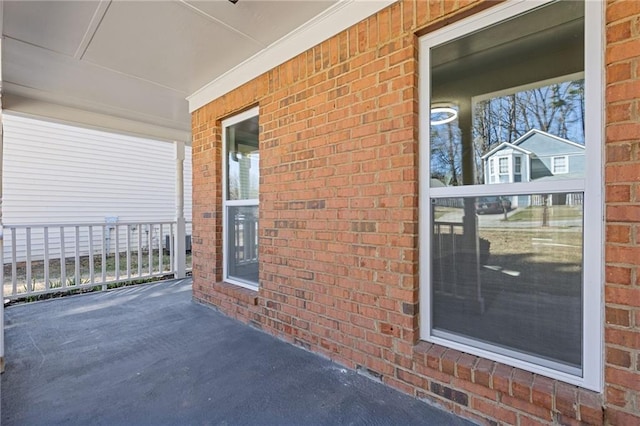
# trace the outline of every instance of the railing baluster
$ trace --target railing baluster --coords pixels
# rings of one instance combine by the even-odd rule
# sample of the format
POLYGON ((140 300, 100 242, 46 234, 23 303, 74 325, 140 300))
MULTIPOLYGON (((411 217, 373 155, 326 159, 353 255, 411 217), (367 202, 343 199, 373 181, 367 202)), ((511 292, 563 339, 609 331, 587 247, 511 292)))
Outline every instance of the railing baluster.
POLYGON ((119 246, 119 225, 115 224, 117 225, 114 225, 115 235, 115 247, 114 251, 115 261, 115 277, 116 281, 119 281, 120 275, 120 262, 119 253, 120 255, 119 246))
POLYGON ((453 260, 452 274, 453 276, 453 292, 456 297, 458 295, 457 280, 457 272, 459 266, 457 260, 457 256, 456 235, 453 223, 450 227, 451 240, 453 260))
POLYGON ((49 242, 48 227, 44 226, 44 272, 45 290, 50 290, 49 267, 49 242))
POLYGON ((93 237, 93 226, 89 225, 88 228, 89 258, 89 279, 91 284, 95 284, 94 258, 93 237))
MULTIPOLYGON (((176 230, 174 222, 148 222, 144 224, 132 222, 117 223, 95 223, 6 226, 6 251, 2 252, 3 269, 0 273, 0 283, 6 278, 6 297, 12 299, 25 296, 73 290, 92 285, 100 285, 104 291, 113 283, 153 277, 175 272, 176 230), (121 257, 123 236, 126 240, 126 272, 122 269, 125 258, 121 257), (110 273, 108 257, 114 255, 115 271, 110 273), (74 244, 69 259, 69 270, 67 270, 67 244, 74 244), (137 269, 133 264, 137 245, 137 269), (60 266, 59 276, 55 269, 58 262, 60 266), (73 232, 66 242, 66 234, 73 232), (148 267, 142 265, 148 259, 148 267), (101 236, 101 242, 99 246, 97 239, 101 236), (148 254, 143 253, 148 246, 148 254), (165 260, 165 250, 169 251, 165 260), (111 246, 116 248, 111 253, 111 246), (99 268, 100 257, 102 262, 99 268)), ((257 255, 255 244, 251 244, 255 238, 255 223, 241 224, 244 235, 239 254, 244 262, 253 260, 257 255)))
POLYGON ((445 253, 442 234, 442 230, 439 224, 437 227, 438 237, 438 244, 440 253, 438 253, 439 264, 440 274, 440 279, 439 286, 441 292, 445 290, 445 275, 444 261, 443 254, 445 253))
POLYGON ((77 286, 81 285, 80 266, 80 245, 79 230, 79 226, 76 225, 75 228, 75 283, 73 283, 77 286))
POLYGON ((31 228, 27 226, 26 230, 26 289, 27 293, 31 293, 33 290, 31 262, 31 228))
POLYGON ((159 261, 159 272, 162 273, 163 271, 163 246, 162 242, 163 238, 163 225, 161 222, 159 225, 159 236, 158 240, 159 240, 158 246, 159 256, 158 255, 159 261))
POLYGON ((17 243, 16 234, 16 228, 11 228, 12 242, 12 294, 15 295, 17 294, 17 264, 16 257, 17 259, 16 247, 17 243))
POLYGON ((105 284, 106 278, 106 236, 107 230, 105 225, 102 225, 102 241, 101 245, 102 247, 101 258, 101 262, 102 286, 103 291, 107 289, 107 285, 105 284))
MULTIPOLYGON (((4 269, 5 263, 4 248, 7 246, 3 246, 3 250, 0 250, 0 258, 2 267, 0 270, 0 285, 2 285, 0 294, 2 297, 2 301, 4 304, 4 297, 6 296, 5 291, 5 281, 4 283, 5 276, 4 269)), ((0 229, 1 234, 2 232, 2 237, 4 240, 4 230, 1 226, 0 229)))
POLYGON ((61 288, 67 288, 66 277, 66 253, 65 244, 64 227, 60 226, 60 260, 61 282, 61 288))
POLYGON ((153 258, 152 254, 153 250, 152 245, 152 235, 153 229, 151 224, 149 224, 148 227, 148 263, 149 263, 148 267, 149 275, 152 275, 153 271, 153 258))
POLYGON ((130 279, 131 277, 131 225, 127 224, 129 225, 126 225, 126 252, 127 272, 127 278, 130 279))
POLYGON ((137 271, 138 277, 141 277, 142 273, 142 224, 138 224, 137 226, 138 230, 137 246, 138 252, 137 251, 138 260, 137 271))
MULTIPOLYGON (((191 221, 186 221, 185 223, 187 227, 186 232, 185 231, 186 235, 190 236, 190 247, 192 246, 193 242, 193 226, 191 221)), ((188 265, 187 258, 187 253, 185 253, 185 262, 187 263, 185 266, 185 270, 188 271, 192 271, 193 263, 193 259, 191 262, 191 266, 188 265)), ((257 238, 256 240, 256 248, 257 246, 257 238)))
POLYGON ((175 273, 176 270, 174 260, 175 243, 174 238, 174 225, 173 222, 170 226, 170 272, 175 273))

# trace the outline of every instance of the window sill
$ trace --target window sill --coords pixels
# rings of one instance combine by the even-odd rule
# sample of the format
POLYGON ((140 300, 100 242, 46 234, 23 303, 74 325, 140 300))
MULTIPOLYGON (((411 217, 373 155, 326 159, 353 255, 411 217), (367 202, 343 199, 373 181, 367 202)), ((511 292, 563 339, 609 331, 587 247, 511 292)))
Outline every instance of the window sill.
MULTIPOLYGON (((538 406, 551 411, 575 418, 579 409, 582 418, 589 418, 590 412, 602 416, 603 394, 558 380, 539 375, 491 360, 425 341, 421 341, 413 346, 413 358, 416 363, 418 371, 430 377, 435 374, 436 379, 447 382, 447 376, 454 377, 538 406), (440 378, 437 374, 444 374, 440 378)), ((446 397, 457 395, 452 390, 446 397)))
POLYGON ((214 289, 219 292, 227 296, 232 297, 236 299, 241 302, 251 305, 256 306, 258 303, 258 291, 249 289, 233 284, 225 282, 219 282, 214 284, 214 289))

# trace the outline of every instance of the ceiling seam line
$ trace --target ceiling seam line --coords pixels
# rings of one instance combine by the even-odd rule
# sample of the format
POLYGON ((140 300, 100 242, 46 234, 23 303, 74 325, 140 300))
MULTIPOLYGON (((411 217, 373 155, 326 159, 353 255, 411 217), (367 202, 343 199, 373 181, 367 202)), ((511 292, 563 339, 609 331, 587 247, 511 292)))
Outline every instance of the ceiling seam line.
MULTIPOLYGON (((37 44, 20 39, 7 35, 2 35, 2 39, 11 40, 15 42, 27 45, 48 52, 68 58, 74 59, 72 55, 60 52, 37 44)), ((3 48, 6 49, 6 47, 3 48)))
POLYGON ((188 95, 188 92, 153 81, 135 75, 122 72, 96 63, 86 59, 79 61, 70 55, 66 54, 38 45, 22 40, 5 35, 4 38, 12 40, 18 43, 24 44, 44 51, 49 52, 61 57, 80 62, 105 70, 134 79, 148 83, 177 93, 184 96, 185 100, 188 95))
POLYGON ((124 76, 144 82, 175 92, 186 97, 188 93, 182 90, 173 87, 167 86, 161 83, 146 79, 133 74, 126 73, 103 65, 96 63, 87 59, 83 59, 83 62, 92 66, 118 74, 124 76))
POLYGON ((195 13, 204 17, 213 22, 221 25, 233 32, 238 34, 252 42, 257 44, 264 49, 267 45, 259 41, 228 24, 208 14, 195 6, 190 4, 184 0, 179 0, 179 3, 186 7, 190 9, 195 13))
POLYGON ((93 15, 88 27, 74 55, 74 59, 82 60, 101 24, 111 4, 111 0, 101 0, 93 15), (99 17, 96 22, 98 15, 99 17))

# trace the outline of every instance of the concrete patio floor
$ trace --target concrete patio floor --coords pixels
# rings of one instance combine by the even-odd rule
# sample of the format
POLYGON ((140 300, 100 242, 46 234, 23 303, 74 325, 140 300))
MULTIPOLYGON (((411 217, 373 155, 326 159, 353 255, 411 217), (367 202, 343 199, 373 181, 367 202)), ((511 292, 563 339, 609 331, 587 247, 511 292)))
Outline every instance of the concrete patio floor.
POLYGON ((461 425, 469 423, 322 358, 226 317, 213 309, 194 303, 191 298, 191 279, 185 279, 138 286, 8 307, 6 311, 6 371, 2 376, 2 425, 225 425, 248 424, 271 425, 360 424, 383 425, 461 425))

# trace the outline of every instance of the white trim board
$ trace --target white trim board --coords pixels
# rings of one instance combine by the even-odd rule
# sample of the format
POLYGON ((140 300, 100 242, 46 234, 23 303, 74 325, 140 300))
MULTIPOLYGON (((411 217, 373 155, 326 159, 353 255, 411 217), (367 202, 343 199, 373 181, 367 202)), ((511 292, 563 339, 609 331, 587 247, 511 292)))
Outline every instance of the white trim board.
POLYGON ((92 129, 169 142, 180 141, 191 146, 191 132, 183 130, 161 126, 136 120, 123 118, 112 115, 71 107, 13 94, 5 94, 3 96, 3 108, 14 114, 29 117, 33 117, 46 121, 54 122, 92 129))
POLYGON ((395 2, 395 0, 340 0, 336 4, 303 25, 209 83, 187 97, 189 104, 189 112, 191 113, 218 98, 318 44, 367 18, 395 2))

